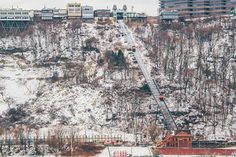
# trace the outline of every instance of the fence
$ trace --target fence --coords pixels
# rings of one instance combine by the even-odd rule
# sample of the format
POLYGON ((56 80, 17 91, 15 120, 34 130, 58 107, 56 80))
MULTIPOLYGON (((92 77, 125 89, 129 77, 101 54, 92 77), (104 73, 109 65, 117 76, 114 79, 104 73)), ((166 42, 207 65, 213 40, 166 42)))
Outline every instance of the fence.
POLYGON ((22 145, 26 144, 29 145, 33 145, 38 144, 36 145, 45 144, 58 143, 63 144, 72 143, 87 143, 108 144, 115 145, 115 143, 117 143, 124 142, 121 135, 116 136, 102 135, 86 136, 88 135, 83 135, 79 136, 59 136, 41 137, 28 137, 10 138, 0 138, 0 145, 22 145))

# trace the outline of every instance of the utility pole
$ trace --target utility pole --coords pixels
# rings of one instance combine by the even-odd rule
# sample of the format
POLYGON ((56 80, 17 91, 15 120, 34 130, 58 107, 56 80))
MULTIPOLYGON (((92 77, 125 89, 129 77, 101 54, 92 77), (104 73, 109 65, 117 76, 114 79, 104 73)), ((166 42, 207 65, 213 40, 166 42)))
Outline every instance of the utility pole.
POLYGON ((70 144, 71 144, 70 147, 71 152, 71 156, 73 156, 73 141, 74 131, 72 127, 71 131, 70 144))
POLYGON ((71 150, 71 156, 73 156, 73 144, 72 137, 70 138, 71 140, 70 139, 71 145, 70 147, 72 148, 70 148, 71 150))

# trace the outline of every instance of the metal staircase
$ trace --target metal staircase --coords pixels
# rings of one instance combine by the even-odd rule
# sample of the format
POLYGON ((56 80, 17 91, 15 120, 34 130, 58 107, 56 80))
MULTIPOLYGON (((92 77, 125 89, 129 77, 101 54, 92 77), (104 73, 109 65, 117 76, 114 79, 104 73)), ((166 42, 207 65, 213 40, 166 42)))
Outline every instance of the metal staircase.
MULTIPOLYGON (((158 84, 153 80, 145 65, 143 61, 140 53, 136 47, 136 52, 135 50, 134 55, 141 70, 151 91, 154 98, 162 114, 168 129, 171 130, 178 130, 177 126, 165 102, 163 103, 161 102, 159 98, 160 96, 160 92, 158 84)), ((132 33, 122 20, 119 20, 118 22, 124 34, 125 34, 130 45, 133 46, 137 47, 137 45, 134 38, 132 33)))

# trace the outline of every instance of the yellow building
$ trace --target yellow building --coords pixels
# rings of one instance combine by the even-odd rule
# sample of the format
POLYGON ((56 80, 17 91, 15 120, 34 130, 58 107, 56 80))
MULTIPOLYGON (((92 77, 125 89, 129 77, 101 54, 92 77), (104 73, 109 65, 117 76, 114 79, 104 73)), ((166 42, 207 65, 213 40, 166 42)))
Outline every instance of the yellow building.
POLYGON ((79 3, 68 3, 67 6, 67 10, 68 18, 70 19, 77 18, 81 18, 82 15, 81 10, 81 4, 79 3))

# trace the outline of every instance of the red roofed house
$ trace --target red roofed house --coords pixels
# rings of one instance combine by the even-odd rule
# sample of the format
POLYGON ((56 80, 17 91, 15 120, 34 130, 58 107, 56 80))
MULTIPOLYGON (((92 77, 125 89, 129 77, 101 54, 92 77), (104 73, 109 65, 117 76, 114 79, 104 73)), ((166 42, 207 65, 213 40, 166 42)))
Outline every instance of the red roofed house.
POLYGON ((192 143, 193 137, 192 135, 186 132, 182 131, 179 132, 172 136, 172 137, 168 142, 166 146, 169 147, 192 147, 192 143))

